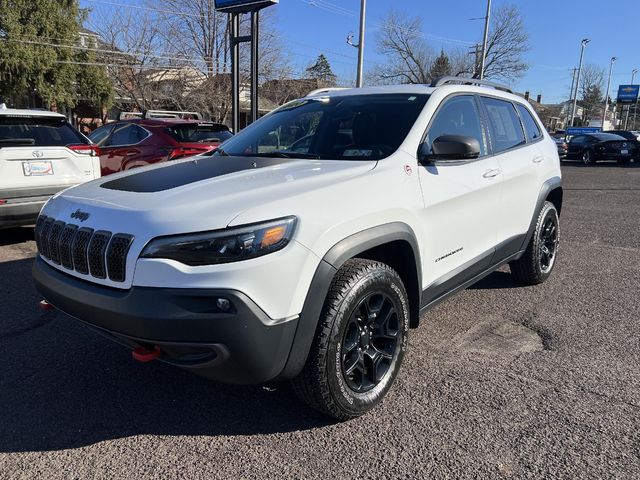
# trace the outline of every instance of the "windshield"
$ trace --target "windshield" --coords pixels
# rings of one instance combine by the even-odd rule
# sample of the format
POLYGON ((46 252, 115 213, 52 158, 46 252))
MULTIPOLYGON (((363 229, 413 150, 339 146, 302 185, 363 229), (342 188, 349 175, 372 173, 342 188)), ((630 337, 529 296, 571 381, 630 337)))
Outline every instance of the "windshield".
POLYGON ((226 126, 223 125, 190 123, 171 126, 166 130, 172 138, 181 143, 220 143, 233 136, 226 126))
POLYGON ((348 160, 377 160, 388 156, 396 151, 407 135, 425 104, 429 96, 425 94, 376 94, 326 97, 305 98, 288 103, 253 124, 226 142, 214 155, 259 156, 281 156, 285 157, 348 160))

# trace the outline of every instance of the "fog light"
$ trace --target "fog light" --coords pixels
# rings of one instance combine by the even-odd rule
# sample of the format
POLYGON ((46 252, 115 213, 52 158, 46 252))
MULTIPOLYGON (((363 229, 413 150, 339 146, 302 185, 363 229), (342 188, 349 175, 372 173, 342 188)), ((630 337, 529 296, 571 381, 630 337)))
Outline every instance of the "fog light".
POLYGON ((222 310, 223 311, 227 311, 231 308, 231 304, 229 300, 225 298, 218 298, 216 304, 218 309, 222 310))

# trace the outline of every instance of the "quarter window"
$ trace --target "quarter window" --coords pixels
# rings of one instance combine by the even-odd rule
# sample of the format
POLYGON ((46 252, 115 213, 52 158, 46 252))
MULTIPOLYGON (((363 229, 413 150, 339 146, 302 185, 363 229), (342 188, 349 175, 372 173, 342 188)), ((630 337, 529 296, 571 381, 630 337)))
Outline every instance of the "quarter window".
POLYGON ((482 97, 482 101, 487 111, 494 153, 498 153, 526 143, 525 137, 520 120, 511 102, 487 97, 482 97))
POLYGON ((542 133, 537 123, 533 117, 528 109, 523 105, 517 103, 517 109, 525 129, 526 134, 529 141, 533 141, 538 139, 542 137, 542 133))
POLYGON ((430 150, 435 139, 443 135, 459 135, 471 137, 477 139, 480 145, 480 152, 481 156, 486 155, 485 141, 484 141, 477 104, 473 96, 465 95, 460 95, 447 100, 437 113, 428 131, 425 142, 429 145, 430 150))

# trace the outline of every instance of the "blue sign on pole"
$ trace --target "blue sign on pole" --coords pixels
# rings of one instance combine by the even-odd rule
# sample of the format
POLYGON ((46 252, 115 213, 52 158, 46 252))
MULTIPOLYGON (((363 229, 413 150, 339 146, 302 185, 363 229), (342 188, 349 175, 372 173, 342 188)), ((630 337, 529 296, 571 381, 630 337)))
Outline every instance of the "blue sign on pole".
POLYGON ((570 127, 572 128, 567 128, 565 134, 571 136, 598 133, 601 131, 601 127, 570 127))
POLYGON ((617 103, 635 103, 638 99, 640 91, 640 85, 620 85, 618 90, 617 103))
POLYGON ((280 0, 215 0, 215 8, 217 11, 229 13, 236 13, 249 12, 273 5, 277 4, 280 0))

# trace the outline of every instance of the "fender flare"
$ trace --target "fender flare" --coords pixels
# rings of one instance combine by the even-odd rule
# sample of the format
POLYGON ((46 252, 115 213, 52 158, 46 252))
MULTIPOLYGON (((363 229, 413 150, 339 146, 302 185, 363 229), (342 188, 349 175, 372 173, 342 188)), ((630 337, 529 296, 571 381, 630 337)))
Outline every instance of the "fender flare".
POLYGON ((405 241, 411 246, 415 259, 418 282, 418 312, 420 302, 422 274, 419 245, 413 229, 408 225, 402 222, 392 222, 367 229, 348 236, 333 246, 324 256, 317 268, 306 296, 302 311, 299 317, 298 324, 287 363, 278 377, 278 381, 291 379, 298 375, 305 365, 311 345, 315 336, 318 323, 327 294, 334 276, 338 270, 347 260, 375 247, 398 240, 405 241))
POLYGON ((534 232, 538 215, 544 203, 552 191, 558 188, 562 189, 562 182, 561 177, 555 176, 545 181, 540 190, 529 228, 522 245, 521 244, 520 250, 525 251, 529 243, 534 232))

